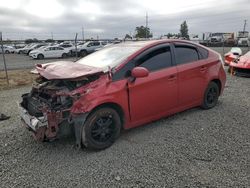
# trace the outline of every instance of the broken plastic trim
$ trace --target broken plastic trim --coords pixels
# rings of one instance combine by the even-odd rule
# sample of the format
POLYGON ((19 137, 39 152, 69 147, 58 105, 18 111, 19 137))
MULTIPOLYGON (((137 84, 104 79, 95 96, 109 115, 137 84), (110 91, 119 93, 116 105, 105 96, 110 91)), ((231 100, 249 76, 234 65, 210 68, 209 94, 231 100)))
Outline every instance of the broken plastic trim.
POLYGON ((82 131, 85 121, 86 120, 89 113, 85 113, 83 114, 79 114, 72 116, 72 119, 74 123, 74 128, 76 143, 77 148, 79 148, 80 150, 81 146, 82 131))

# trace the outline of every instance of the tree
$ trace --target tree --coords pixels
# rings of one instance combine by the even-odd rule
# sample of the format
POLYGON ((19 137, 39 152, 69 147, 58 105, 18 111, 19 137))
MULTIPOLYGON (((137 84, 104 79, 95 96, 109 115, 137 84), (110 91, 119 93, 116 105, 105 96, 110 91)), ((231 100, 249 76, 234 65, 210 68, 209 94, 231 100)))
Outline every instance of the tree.
POLYGON ((52 39, 48 39, 44 41, 47 43, 53 43, 55 41, 52 39))
POLYGON ((135 32, 136 30, 136 34, 135 37, 138 38, 151 38, 153 36, 151 32, 150 34, 150 28, 147 27, 147 28, 143 26, 139 26, 141 27, 136 27, 135 32))
POLYGON ((132 39, 132 37, 128 34, 126 34, 124 39, 126 40, 127 39, 132 39))
POLYGON ((184 21, 180 26, 180 33, 181 37, 188 39, 189 39, 188 30, 188 26, 186 21, 184 21))
POLYGON ((35 43, 39 42, 39 40, 35 38, 33 39, 26 39, 25 42, 26 44, 35 43))

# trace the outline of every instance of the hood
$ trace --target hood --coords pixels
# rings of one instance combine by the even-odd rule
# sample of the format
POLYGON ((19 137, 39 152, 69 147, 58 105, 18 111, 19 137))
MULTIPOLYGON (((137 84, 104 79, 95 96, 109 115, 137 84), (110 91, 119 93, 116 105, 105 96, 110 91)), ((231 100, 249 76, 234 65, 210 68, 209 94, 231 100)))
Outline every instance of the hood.
POLYGON ((42 76, 49 80, 58 79, 71 79, 78 78, 83 76, 87 76, 89 75, 103 72, 103 70, 99 68, 89 66, 74 62, 70 61, 57 61, 59 62, 55 62, 44 64, 37 64, 36 67, 36 71, 42 76))
POLYGON ((30 51, 30 53, 37 53, 41 52, 37 50, 34 50, 30 51))

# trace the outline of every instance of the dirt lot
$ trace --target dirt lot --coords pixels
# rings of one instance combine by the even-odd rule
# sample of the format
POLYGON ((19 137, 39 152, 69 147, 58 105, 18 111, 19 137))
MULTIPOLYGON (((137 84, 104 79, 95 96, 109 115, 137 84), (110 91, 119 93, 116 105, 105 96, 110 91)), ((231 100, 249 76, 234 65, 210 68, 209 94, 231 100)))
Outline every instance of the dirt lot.
POLYGON ((6 76, 5 71, 0 71, 0 91, 4 89, 8 89, 22 86, 27 85, 31 85, 31 84, 34 80, 36 77, 35 75, 30 73, 30 69, 24 69, 22 70, 12 70, 8 71, 9 85, 8 84, 6 80, 6 76))
POLYGON ((62 140, 51 143, 38 143, 33 140, 28 131, 21 126, 18 114, 17 102, 22 93, 29 91, 29 87, 25 87, 0 92, 0 111, 12 116, 10 120, 0 122, 0 187, 226 187, 250 187, 250 167, 249 163, 250 155, 250 95, 249 78, 229 77, 224 93, 216 107, 207 111, 195 108, 155 122, 142 127, 123 132, 121 136, 113 146, 103 151, 96 152, 85 150, 76 150, 73 139, 62 140))

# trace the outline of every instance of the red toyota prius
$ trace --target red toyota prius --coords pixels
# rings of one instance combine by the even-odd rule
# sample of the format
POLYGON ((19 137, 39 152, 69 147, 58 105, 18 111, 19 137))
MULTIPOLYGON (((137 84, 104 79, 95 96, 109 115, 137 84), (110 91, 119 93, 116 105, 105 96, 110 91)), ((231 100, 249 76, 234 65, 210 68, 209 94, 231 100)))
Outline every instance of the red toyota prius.
POLYGON ((109 46, 75 62, 61 61, 36 66, 37 79, 30 92, 22 95, 22 101, 20 105, 20 113, 23 124, 32 132, 35 139, 41 141, 53 140, 74 131, 77 147, 85 146, 94 149, 103 149, 111 146, 120 133, 121 129, 130 129, 190 108, 200 106, 204 109, 209 109, 215 106, 225 86, 226 77, 221 56, 217 53, 203 46, 188 41, 178 40, 156 40, 158 41, 128 42, 109 46))

